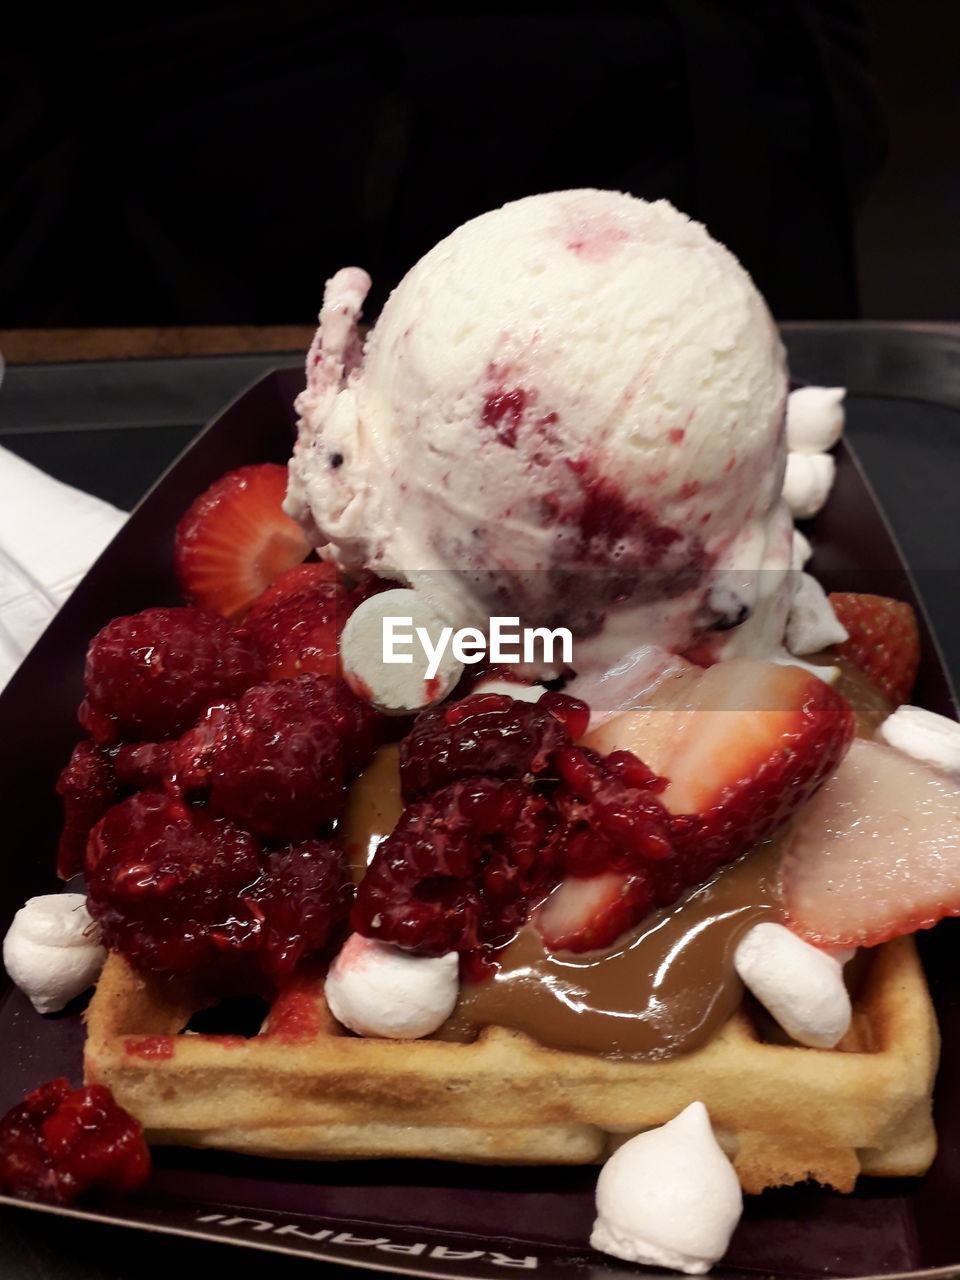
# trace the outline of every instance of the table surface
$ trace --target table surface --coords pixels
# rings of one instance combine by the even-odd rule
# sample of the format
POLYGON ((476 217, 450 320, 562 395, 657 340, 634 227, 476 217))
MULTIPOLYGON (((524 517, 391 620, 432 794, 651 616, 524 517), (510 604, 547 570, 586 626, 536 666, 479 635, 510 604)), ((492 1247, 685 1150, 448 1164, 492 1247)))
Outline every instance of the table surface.
MULTIPOLYGON (((0 442, 51 473, 129 509, 218 409, 271 368, 300 364, 311 330, 286 329, 244 338, 258 347, 243 347, 233 332, 232 354, 209 354, 228 340, 206 331, 112 331, 94 343, 90 334, 65 344, 61 334, 43 334, 47 346, 0 334, 0 351, 33 363, 12 363, 0 394, 0 442), (64 348, 94 355, 89 363, 61 362, 64 348), (57 363, 44 363, 41 349, 61 355, 57 363), (105 352, 129 357, 118 361, 100 359, 105 352), (146 346, 151 358, 128 358, 146 346)), ((912 568, 956 682, 960 673, 960 505, 955 501, 960 475, 960 326, 802 325, 784 327, 793 373, 799 380, 850 386, 847 434, 858 452, 912 568)), ((6 1280, 123 1280, 228 1267, 237 1280, 265 1271, 278 1280, 318 1275, 317 1263, 42 1216, 23 1211, 0 1211, 0 1275, 6 1280)), ((330 1278, 348 1274, 344 1268, 326 1267, 330 1278)))
POLYGON ((192 356, 304 351, 312 339, 314 327, 302 325, 274 325, 270 326, 209 326, 98 328, 63 328, 0 330, 0 351, 9 365, 71 361, 188 357, 192 356))

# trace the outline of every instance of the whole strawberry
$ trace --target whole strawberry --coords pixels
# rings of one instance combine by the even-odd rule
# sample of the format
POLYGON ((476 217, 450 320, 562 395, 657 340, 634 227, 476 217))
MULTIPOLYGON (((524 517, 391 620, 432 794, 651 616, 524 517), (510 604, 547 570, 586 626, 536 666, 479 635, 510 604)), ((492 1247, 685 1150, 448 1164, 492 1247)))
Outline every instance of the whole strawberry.
POLYGON ((882 596, 856 593, 831 593, 829 599, 839 620, 849 633, 848 641, 838 647, 840 653, 862 670, 870 680, 895 707, 909 701, 918 670, 920 655, 919 631, 915 612, 909 604, 882 596))

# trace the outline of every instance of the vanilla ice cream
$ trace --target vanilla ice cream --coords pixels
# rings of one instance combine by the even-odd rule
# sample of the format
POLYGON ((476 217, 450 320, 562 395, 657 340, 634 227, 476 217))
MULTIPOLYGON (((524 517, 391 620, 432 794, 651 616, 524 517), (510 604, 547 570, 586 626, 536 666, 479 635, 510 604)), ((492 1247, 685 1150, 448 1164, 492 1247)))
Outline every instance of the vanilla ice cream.
POLYGON ((528 197, 467 222, 428 253, 392 293, 363 351, 355 328, 369 279, 353 267, 329 281, 318 334, 308 358, 308 386, 297 401, 300 423, 286 507, 346 569, 368 568, 416 588, 455 626, 483 626, 491 615, 519 616, 523 625, 572 628, 576 669, 610 665, 641 640, 681 652, 707 635, 724 636, 726 652, 767 650, 780 639, 786 613, 792 537, 791 517, 782 501, 786 383, 782 347, 763 300, 733 255, 665 201, 650 203, 615 192, 578 190, 528 197))

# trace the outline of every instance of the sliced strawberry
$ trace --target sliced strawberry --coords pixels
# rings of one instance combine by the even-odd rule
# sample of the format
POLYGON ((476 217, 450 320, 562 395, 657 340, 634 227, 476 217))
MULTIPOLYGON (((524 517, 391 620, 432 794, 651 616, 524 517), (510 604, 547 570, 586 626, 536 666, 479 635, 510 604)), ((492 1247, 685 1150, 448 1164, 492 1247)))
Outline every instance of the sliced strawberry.
POLYGON ((815 945, 831 947, 871 946, 898 935, 933 926, 942 917, 960 914, 960 789, 953 780, 878 743, 859 738, 801 817, 780 863, 780 890, 788 925, 815 945))
POLYGON ((853 717, 847 702, 822 680, 801 668, 738 657, 715 665, 696 678, 678 682, 679 695, 672 692, 660 706, 635 710, 611 721, 587 737, 585 743, 601 751, 628 750, 669 781, 659 798, 671 813, 699 815, 701 839, 723 838, 738 854, 790 817, 842 759, 853 734, 853 717))
POLYGON ((652 907, 650 886, 644 870, 633 872, 612 871, 589 877, 569 877, 562 882, 535 914, 534 922, 549 950, 581 951, 607 947, 647 913, 652 907))
MULTIPOLYGON (((583 744, 602 754, 627 749, 638 757, 656 774, 663 775, 664 765, 681 731, 696 712, 699 685, 705 674, 700 668, 690 667, 672 676, 644 697, 643 705, 631 707, 607 718, 590 730, 582 740, 583 744)), ((591 711, 596 710, 591 702, 591 711)))
MULTIPOLYGON (((607 945, 654 907, 665 905, 776 830, 811 796, 843 757, 853 734, 853 715, 846 700, 806 670, 749 659, 735 659, 714 665, 696 680, 685 682, 681 701, 671 697, 659 710, 627 712, 587 740, 609 752, 629 751, 670 780, 655 798, 675 818, 666 837, 673 845, 672 853, 649 857, 644 869, 614 853, 612 869, 586 879, 569 875, 534 918, 549 946, 579 951, 607 945), (643 875, 643 893, 636 880, 643 875)), ((599 791, 591 800, 594 823, 613 831, 599 791)), ((616 809, 625 816, 630 813, 630 795, 621 798, 616 809)), ((618 757, 607 755, 607 767, 618 757)), ((562 773, 568 786, 575 780, 562 773)))
POLYGON ((287 486, 287 467, 274 464, 263 464, 240 468, 223 476, 193 503, 178 524, 175 540, 175 573, 187 602, 232 619, 244 613, 252 603, 282 572, 302 562, 312 549, 300 526, 281 510, 287 486))
POLYGON ((786 820, 840 762, 852 738, 854 723, 849 704, 825 682, 804 669, 740 657, 708 669, 696 687, 694 709, 697 714, 682 723, 659 768, 671 780, 660 798, 671 812, 701 815, 710 830, 726 829, 742 850, 786 820))
POLYGON ((848 640, 838 647, 839 652, 864 671, 871 681, 895 707, 909 701, 918 670, 920 655, 919 631, 915 612, 909 604, 880 596, 852 593, 831 593, 829 598, 837 617, 849 634, 848 640))

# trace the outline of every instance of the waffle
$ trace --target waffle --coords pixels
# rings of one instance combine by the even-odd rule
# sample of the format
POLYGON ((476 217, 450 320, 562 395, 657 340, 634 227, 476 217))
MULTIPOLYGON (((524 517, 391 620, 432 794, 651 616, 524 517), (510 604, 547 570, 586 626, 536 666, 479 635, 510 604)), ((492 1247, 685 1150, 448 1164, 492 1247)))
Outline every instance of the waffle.
POLYGON ((542 1047, 522 1033, 490 1026, 469 1044, 432 1040, 397 1042, 357 1038, 336 1024, 323 998, 322 972, 304 973, 278 996, 256 1037, 180 1034, 203 1001, 196 991, 135 972, 115 953, 108 960, 87 1015, 86 1078, 109 1085, 119 1102, 142 1121, 150 1141, 290 1158, 422 1157, 482 1163, 577 1164, 601 1161, 626 1137, 670 1119, 695 1098, 706 1103, 716 1131, 748 1193, 809 1179, 847 1192, 859 1174, 902 1176, 924 1173, 936 1152, 930 1097, 939 1052, 936 1020, 912 938, 900 938, 875 950, 857 998, 851 1031, 835 1051, 780 1044, 765 1035, 759 1009, 747 1000, 713 1039, 695 1052, 664 1061, 618 1061, 542 1047))

